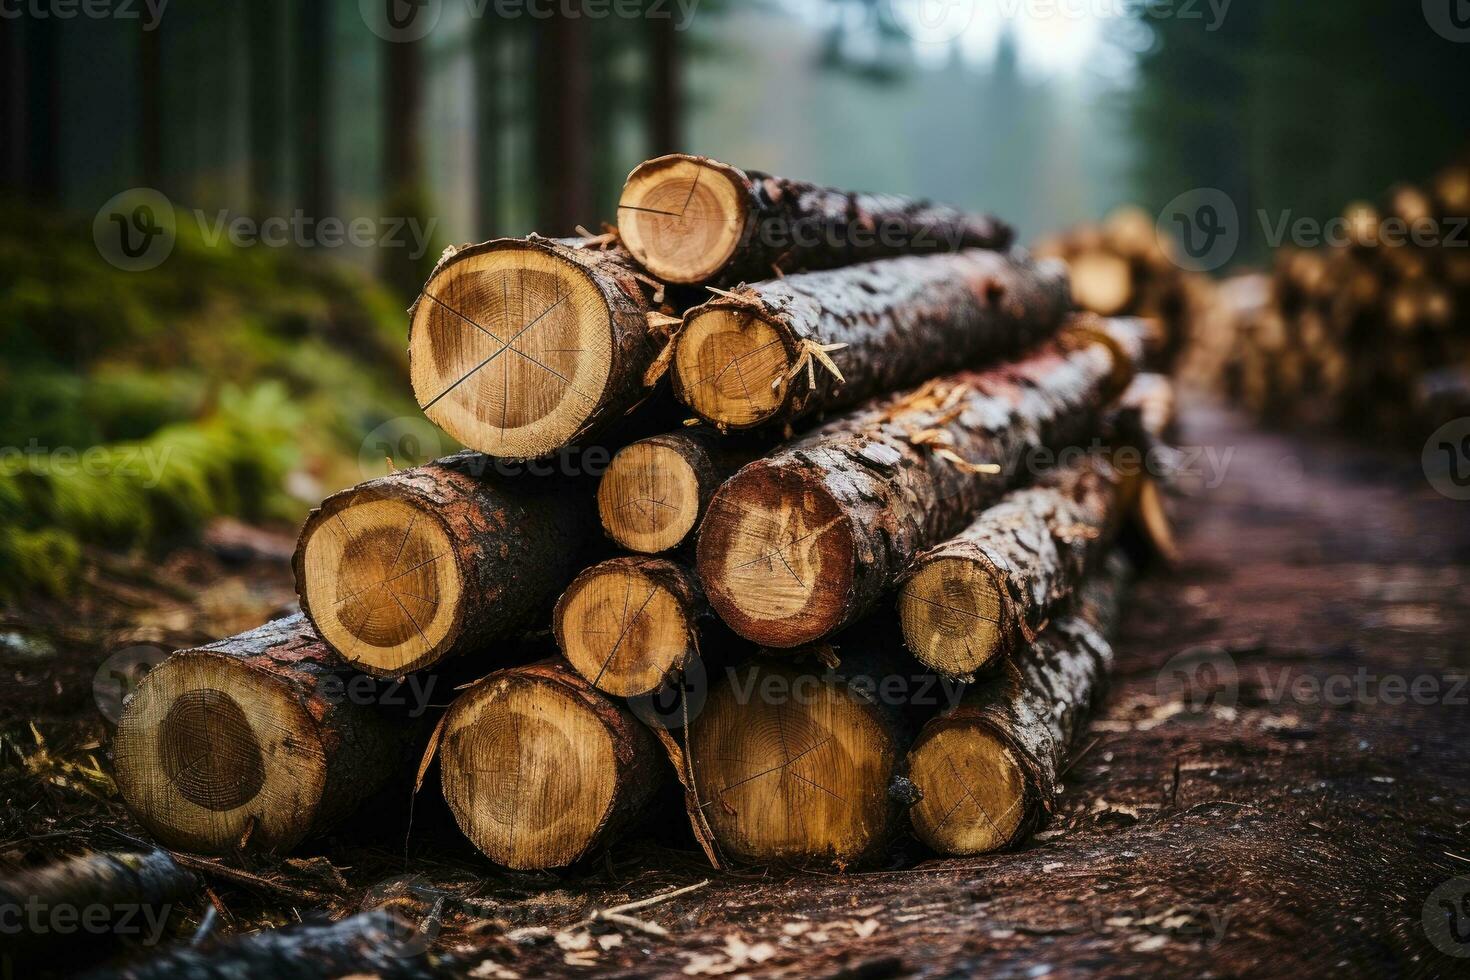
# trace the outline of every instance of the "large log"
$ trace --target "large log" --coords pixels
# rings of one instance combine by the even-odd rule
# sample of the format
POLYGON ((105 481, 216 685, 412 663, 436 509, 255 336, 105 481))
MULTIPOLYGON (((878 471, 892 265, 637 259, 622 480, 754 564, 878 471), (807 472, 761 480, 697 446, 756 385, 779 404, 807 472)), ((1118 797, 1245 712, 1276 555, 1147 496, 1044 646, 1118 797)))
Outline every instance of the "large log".
POLYGON ((199 853, 284 852, 345 816, 409 766, 414 746, 424 733, 428 692, 421 686, 391 688, 339 666, 305 618, 299 614, 199 648, 176 653, 149 673, 126 703, 114 741, 118 788, 131 811, 156 839, 171 848, 199 853))
POLYGON ((892 195, 853 193, 739 168, 707 158, 673 154, 645 161, 630 173, 618 206, 618 229, 622 243, 656 278, 669 283, 725 285, 767 279, 787 272, 831 268, 899 254, 958 250, 965 247, 1007 249, 1015 236, 1011 228, 993 217, 972 215, 939 204, 892 195))
POLYGON ((601 694, 571 669, 555 660, 489 674, 454 701, 445 719, 440 754, 442 791, 462 831, 479 850, 498 863, 518 870, 563 867, 588 854, 634 821, 657 789, 666 769, 653 737, 626 708, 601 694))
POLYGON ((1098 701, 1114 654, 1109 640, 1116 626, 1127 573, 1125 562, 1116 557, 1088 579, 1066 616, 1052 622, 1035 643, 1004 664, 1001 674, 971 687, 961 704, 925 724, 908 755, 908 776, 922 797, 909 812, 913 828, 921 841, 942 854, 959 855, 986 853, 1018 843, 1040 825, 1053 809, 1062 764, 1091 707, 1098 701))
POLYGON ((619 450, 602 476, 597 489, 598 512, 605 534, 629 551, 652 554, 676 549, 690 537, 717 487, 755 455, 749 448, 733 448, 717 431, 702 427, 641 439, 619 450))
POLYGON ((692 571, 668 559, 640 556, 607 559, 578 574, 557 603, 553 617, 555 639, 568 661, 577 672, 597 689, 622 698, 655 693, 699 655, 698 620, 709 615, 700 586, 692 571))
POLYGON ((331 648, 353 667, 378 677, 394 677, 429 666, 456 652, 491 653, 494 645, 547 614, 560 591, 576 572, 578 554, 590 530, 591 516, 572 486, 536 479, 511 480, 493 476, 491 458, 470 451, 377 479, 329 496, 304 524, 293 563, 300 604, 331 648))
MULTIPOLYGON (((1134 461, 1123 461, 1121 470, 1113 465, 1109 449, 1102 449, 1042 474, 1035 486, 1013 491, 955 536, 917 555, 908 572, 897 603, 906 643, 919 661, 945 677, 967 679, 1036 637, 1038 632, 1072 595, 1107 550, 1135 498, 1144 475, 1134 461)), ((1159 375, 1140 375, 1120 399, 1122 408, 1137 416, 1125 426, 1140 425, 1147 440, 1162 440, 1173 419, 1172 385, 1159 375)))
POLYGON ((1075 445, 1088 434, 1140 346, 1132 326, 1115 320, 1106 327, 1117 343, 1099 343, 1090 333, 1064 336, 1011 365, 949 376, 830 424, 773 455, 747 466, 716 492, 701 527, 697 550, 699 576, 718 615, 740 635, 769 647, 793 647, 812 642, 856 620, 890 590, 916 553, 957 533, 979 511, 1027 476, 1025 454, 1036 448, 1075 445))
POLYGON ((600 249, 587 240, 531 239, 502 239, 462 247, 442 258, 411 310, 409 349, 412 387, 426 415, 463 445, 499 457, 521 459, 542 456, 595 435, 647 397, 646 374, 668 339, 659 319, 655 287, 642 277, 622 249, 600 249))
POLYGON ((1036 264, 1024 256, 968 249, 958 254, 902 257, 741 286, 689 311, 677 337, 671 375, 676 397, 705 420, 723 427, 744 428, 792 421, 817 411, 848 407, 875 396, 917 384, 930 377, 1017 353, 1055 333, 1070 307, 1065 267, 1055 260, 1036 264))

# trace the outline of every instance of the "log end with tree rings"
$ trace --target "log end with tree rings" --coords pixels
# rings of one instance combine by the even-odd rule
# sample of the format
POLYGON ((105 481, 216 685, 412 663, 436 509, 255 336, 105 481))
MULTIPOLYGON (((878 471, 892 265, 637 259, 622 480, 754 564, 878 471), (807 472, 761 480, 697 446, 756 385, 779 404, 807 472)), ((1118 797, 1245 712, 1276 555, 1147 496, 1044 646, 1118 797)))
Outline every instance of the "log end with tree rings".
POLYGON ((767 647, 790 648, 814 642, 844 624, 851 613, 850 595, 857 557, 853 531, 842 508, 823 483, 819 472, 791 466, 771 466, 759 461, 743 469, 718 490, 708 506, 697 544, 697 569, 710 603, 723 621, 741 636, 767 647))
POLYGON ((410 372, 415 397, 429 418, 465 446, 499 457, 531 458, 551 453, 576 438, 602 406, 617 353, 620 307, 638 304, 600 279, 593 267, 570 248, 541 240, 503 240, 465 249, 440 265, 411 311, 410 372))
POLYGON ((1132 272, 1126 259, 1109 251, 1082 251, 1068 260, 1073 298, 1079 308, 1105 316, 1116 315, 1126 309, 1132 300, 1132 272))
POLYGON ((733 168, 715 161, 674 153, 641 163, 627 178, 618 207, 618 229, 621 242, 655 279, 672 284, 699 284, 716 277, 734 255, 741 242, 750 208, 745 177, 733 168))
POLYGON ((495 673, 466 692, 449 708, 440 749, 442 791, 462 831, 479 850, 500 865, 525 870, 567 866, 587 854, 647 801, 657 781, 659 758, 652 738, 625 709, 596 694, 571 672, 547 664, 495 673))
POLYGON ((566 658, 582 677, 601 691, 621 697, 633 697, 657 691, 669 676, 682 669, 695 654, 697 595, 692 576, 674 563, 658 558, 615 558, 600 563, 584 571, 570 584, 557 605, 554 616, 555 637, 566 658))
POLYGON ((920 840, 938 853, 955 856, 987 853, 1008 846, 1020 836, 1028 813, 1026 776, 1012 747, 987 726, 958 719, 951 723, 940 721, 927 725, 908 753, 908 776, 923 796, 909 811, 910 823, 920 840))
POLYGON ((329 759, 319 727, 297 688, 268 671, 224 656, 189 651, 174 656, 149 672, 129 701, 119 722, 114 744, 119 791, 147 830, 167 847, 201 853, 229 853, 247 841, 250 851, 286 851, 312 830, 327 780, 329 759))
POLYGON ((676 342, 672 376, 676 396, 697 415, 715 424, 736 428, 754 427, 776 415, 786 400, 796 357, 796 342, 788 337, 789 330, 746 306, 710 304, 690 312, 676 342))
POLYGON ((1000 585, 991 569, 982 563, 952 556, 926 561, 902 587, 897 605, 906 646, 922 664, 947 677, 968 677, 985 668, 1004 648, 1006 607, 1000 585))
POLYGON ((599 482, 597 497, 599 517, 605 531, 617 544, 632 551, 652 554, 675 548, 692 532, 698 521, 703 503, 703 489, 694 463, 674 446, 657 439, 648 439, 629 444, 616 454, 599 482))
POLYGON ((690 732, 690 760, 704 814, 722 851, 747 863, 849 863, 872 851, 886 837, 893 807, 887 794, 899 749, 878 708, 838 679, 770 662, 732 670, 728 680, 714 690, 690 732))
POLYGON ((411 496, 384 495, 368 484, 329 498, 304 526, 298 553, 298 581, 304 606, 321 635, 344 661, 365 672, 384 677, 397 676, 437 661, 452 647, 459 633, 464 582, 449 529, 437 511, 411 496))

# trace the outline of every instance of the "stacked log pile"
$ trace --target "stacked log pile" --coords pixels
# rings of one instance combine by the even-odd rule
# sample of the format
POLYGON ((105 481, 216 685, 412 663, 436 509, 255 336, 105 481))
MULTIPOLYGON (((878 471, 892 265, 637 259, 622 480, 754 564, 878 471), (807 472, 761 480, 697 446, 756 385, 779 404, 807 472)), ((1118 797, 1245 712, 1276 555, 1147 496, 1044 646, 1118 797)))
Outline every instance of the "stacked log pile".
POLYGON ((1380 203, 1350 203, 1339 220, 1329 223, 1322 249, 1278 249, 1268 273, 1227 281, 1219 292, 1215 336, 1229 339, 1210 343, 1199 358, 1200 373, 1253 414, 1270 421, 1329 425, 1418 445, 1429 431, 1446 421, 1470 413, 1470 164, 1446 167, 1424 187, 1405 184, 1393 188, 1380 203))
MULTIPOLYGON (((1074 309, 1078 270, 1012 249, 1005 224, 923 201, 833 190, 687 156, 649 160, 628 178, 615 231, 596 238, 498 240, 448 251, 410 313, 413 388, 426 415, 470 448, 459 454, 331 495, 304 522, 294 564, 302 614, 173 657, 149 674, 126 705, 114 746, 120 790, 142 824, 165 846, 213 855, 283 854, 381 792, 440 791, 464 834, 493 863, 522 870, 569 866, 598 853, 645 819, 663 784, 681 786, 694 836, 712 861, 853 863, 878 855, 904 821, 940 853, 972 853, 1018 844, 1049 812, 1068 745, 1103 686, 1126 576, 1113 547, 1151 483, 1117 451, 1165 439, 1173 410, 1169 382, 1142 374, 1149 324, 1074 309), (613 460, 595 488, 583 474, 509 475, 503 461, 540 460, 598 439, 613 460), (395 711, 385 689, 428 690, 435 694, 395 711), (550 658, 534 636, 550 632, 561 653, 550 658)), ((1132 220, 1109 222, 1107 236, 1153 272, 1106 309, 1163 312, 1178 298, 1132 220)))

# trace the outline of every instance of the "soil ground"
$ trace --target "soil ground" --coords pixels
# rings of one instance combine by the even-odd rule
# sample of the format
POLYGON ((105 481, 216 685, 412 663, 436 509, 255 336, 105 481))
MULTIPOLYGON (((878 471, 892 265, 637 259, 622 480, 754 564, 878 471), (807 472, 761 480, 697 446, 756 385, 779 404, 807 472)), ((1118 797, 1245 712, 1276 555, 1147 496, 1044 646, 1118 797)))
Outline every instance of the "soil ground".
MULTIPOLYGON (((1416 457, 1351 446, 1331 438, 1266 434, 1206 405, 1187 408, 1180 444, 1212 448, 1225 480, 1177 501, 1180 563, 1143 577, 1129 599, 1110 696, 1077 748, 1056 821, 1020 851, 970 860, 928 860, 908 843, 887 867, 842 875, 710 871, 693 847, 669 831, 620 845, 593 866, 558 876, 499 873, 455 840, 430 801, 385 843, 383 810, 337 833, 291 863, 209 878, 215 934, 312 918, 314 903, 339 916, 392 892, 411 905, 443 892, 438 943, 456 970, 497 977, 750 974, 813 977, 1152 975, 1249 976, 1443 976, 1470 973, 1470 920, 1470 600, 1470 505, 1441 497, 1427 484, 1416 457), (631 913, 654 929, 605 923, 576 927, 591 911, 707 881, 701 888, 631 913), (408 889, 383 881, 416 874, 408 889)), ((180 645, 252 624, 290 601, 289 575, 267 534, 264 547, 183 554, 140 581, 104 574, 84 607, 30 609, 5 625, 54 642, 55 654, 6 667, 0 870, 143 836, 109 788, 106 727, 94 706, 93 677, 104 654, 134 632, 180 645)), ((203 917, 205 901, 177 910, 171 937, 187 939, 203 917)), ((124 945, 119 961, 148 956, 148 950, 124 945)))

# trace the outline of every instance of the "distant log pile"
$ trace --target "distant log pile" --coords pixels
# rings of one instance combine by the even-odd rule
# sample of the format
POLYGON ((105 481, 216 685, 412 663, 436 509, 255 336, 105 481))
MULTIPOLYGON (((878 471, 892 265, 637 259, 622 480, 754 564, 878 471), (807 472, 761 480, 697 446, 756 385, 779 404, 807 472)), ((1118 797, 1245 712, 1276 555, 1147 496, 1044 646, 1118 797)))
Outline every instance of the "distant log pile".
MULTIPOLYGON (((906 823, 940 853, 973 853, 1017 844, 1046 817, 1068 746, 1103 687, 1125 584, 1113 544, 1153 484, 1118 452, 1166 440, 1174 409, 1170 382, 1140 373, 1150 356, 1173 361, 1189 287, 1135 213, 1119 213, 1086 241, 1053 249, 1072 265, 1026 256, 1001 222, 923 201, 842 191, 674 155, 640 165, 624 190, 616 233, 574 240, 502 239, 448 251, 410 313, 411 384, 426 414, 470 449, 331 494, 304 522, 293 564, 302 613, 170 658, 128 700, 114 745, 121 794, 144 827, 167 847, 220 856, 283 854, 383 793, 441 792, 463 835, 495 865, 529 871, 582 865, 639 827, 678 779, 696 838, 713 861, 847 866, 879 858, 906 823), (572 446, 606 449, 611 463, 595 488, 583 473, 522 470, 572 446), (818 235, 782 246, 772 236, 781 226, 818 235)), ((359 933, 343 927, 342 955, 359 955, 359 933)), ((266 946, 251 942, 232 954, 246 964, 266 946)))
POLYGON ((1440 423, 1470 413, 1470 165, 1459 164, 1446 168, 1424 187, 1406 184, 1393 188, 1379 204, 1355 202, 1325 228, 1326 248, 1277 250, 1270 273, 1229 280, 1220 291, 1214 334, 1230 340, 1207 345, 1200 372, 1253 414, 1272 421, 1333 425, 1418 445, 1440 423))

